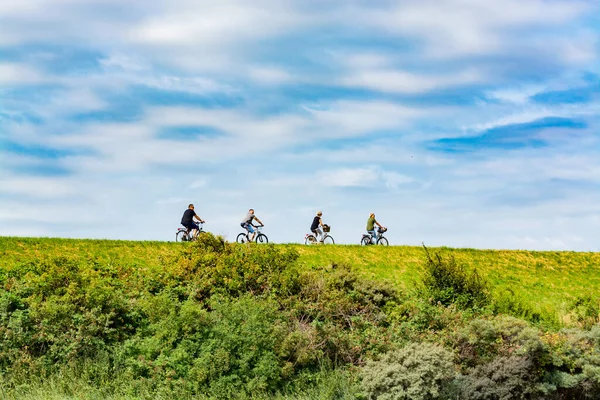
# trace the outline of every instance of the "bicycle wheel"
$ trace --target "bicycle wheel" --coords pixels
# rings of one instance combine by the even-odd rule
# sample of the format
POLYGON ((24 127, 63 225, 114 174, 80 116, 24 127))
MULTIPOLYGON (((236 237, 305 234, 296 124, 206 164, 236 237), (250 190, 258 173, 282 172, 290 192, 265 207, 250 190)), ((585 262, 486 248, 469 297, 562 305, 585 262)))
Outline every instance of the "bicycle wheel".
POLYGON ((206 232, 203 231, 198 231, 195 236, 191 237, 189 237, 189 240, 192 241, 197 241, 199 236, 204 233, 206 232))
POLYGON ((364 237, 361 240, 361 245, 363 245, 367 246, 372 244, 371 241, 370 237, 366 236, 362 236, 364 237))
POLYGON ((256 243, 259 243, 264 244, 268 243, 268 239, 266 235, 261 233, 257 235, 256 239, 256 243))
POLYGON ((188 241, 188 236, 186 232, 187 231, 181 230, 183 231, 178 231, 176 234, 176 242, 183 242, 188 241))
POLYGON ((323 241, 324 244, 335 244, 334 240, 331 236, 327 235, 326 235, 323 241))
POLYGON ((377 244, 379 245, 383 245, 387 246, 389 245, 388 240, 384 237, 380 237, 379 239, 378 237, 377 244))
POLYGON ((305 244, 308 245, 316 244, 317 242, 317 240, 315 236, 313 235, 308 235, 305 240, 305 244))
POLYGON ((238 243, 247 243, 248 241, 248 239, 245 233, 239 233, 236 239, 237 244, 238 243))

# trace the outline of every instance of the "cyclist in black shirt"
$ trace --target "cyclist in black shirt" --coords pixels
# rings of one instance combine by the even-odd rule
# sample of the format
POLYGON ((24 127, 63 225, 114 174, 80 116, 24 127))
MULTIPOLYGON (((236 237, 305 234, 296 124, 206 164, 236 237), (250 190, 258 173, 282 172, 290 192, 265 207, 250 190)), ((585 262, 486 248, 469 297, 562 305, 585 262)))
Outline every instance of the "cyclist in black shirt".
POLYGON ((198 220, 198 221, 202 223, 206 222, 198 216, 194 210, 194 205, 189 203, 188 209, 184 211, 181 221, 181 224, 188 229, 188 234, 189 232, 193 238, 198 234, 199 226, 194 222, 194 218, 198 220))
POLYGON ((324 236, 324 233, 322 229, 323 227, 323 223, 321 218, 323 213, 319 210, 314 218, 310 228, 311 232, 315 234, 316 237, 322 244, 324 236))

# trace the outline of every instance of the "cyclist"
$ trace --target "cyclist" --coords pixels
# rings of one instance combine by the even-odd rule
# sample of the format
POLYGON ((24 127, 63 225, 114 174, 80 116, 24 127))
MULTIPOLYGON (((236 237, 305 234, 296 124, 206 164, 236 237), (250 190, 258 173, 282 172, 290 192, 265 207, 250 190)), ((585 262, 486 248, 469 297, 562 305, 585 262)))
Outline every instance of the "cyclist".
POLYGON ((252 223, 254 219, 255 220, 261 225, 259 226, 264 226, 264 225, 254 214, 254 209, 249 209, 249 210, 247 214, 244 218, 241 223, 242 228, 246 229, 248 232, 252 234, 248 241, 252 242, 253 241, 256 234, 256 231, 253 229, 254 227, 252 223))
POLYGON ((315 237, 322 243, 324 238, 324 234, 323 229, 322 229, 324 225, 322 221, 322 211, 318 211, 316 215, 313 219, 313 221, 310 228, 310 231, 315 234, 315 237))
POLYGON ((198 221, 202 223, 206 222, 198 216, 194 210, 194 205, 189 203, 188 209, 184 211, 181 221, 182 225, 188 229, 188 235, 191 231, 191 238, 195 237, 199 229, 199 225, 194 222, 194 218, 198 220, 198 221))
POLYGON ((372 243, 376 243, 377 237, 377 233, 375 229, 375 225, 377 225, 380 229, 385 230, 385 226, 384 228, 375 218, 375 214, 374 213, 370 213, 369 220, 368 218, 366 229, 369 234, 371 237, 371 241, 372 243))

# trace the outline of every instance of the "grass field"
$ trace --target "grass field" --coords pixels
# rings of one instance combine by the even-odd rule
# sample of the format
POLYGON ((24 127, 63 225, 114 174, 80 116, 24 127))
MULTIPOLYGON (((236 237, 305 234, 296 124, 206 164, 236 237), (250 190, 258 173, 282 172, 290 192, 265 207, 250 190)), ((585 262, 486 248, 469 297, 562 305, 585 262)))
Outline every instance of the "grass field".
MULTIPOLYGON (((457 262, 472 270, 476 269, 489 282, 493 295, 514 297, 548 320, 553 319, 563 326, 570 325, 568 311, 576 302, 587 301, 597 302, 600 291, 600 253, 545 251, 521 251, 430 248, 430 253, 438 253, 445 257, 454 256, 457 262)), ((184 244, 171 242, 57 239, 51 238, 25 238, 3 237, 0 241, 0 270, 9 270, 16 265, 36 259, 51 258, 64 255, 103 262, 152 269, 159 269, 163 260, 178 252, 184 244)), ((411 291, 417 287, 426 258, 423 247, 401 246, 379 247, 375 246, 363 247, 355 245, 311 246, 292 244, 282 244, 274 246, 294 248, 300 255, 300 263, 308 268, 333 264, 346 264, 357 268, 367 276, 389 282, 403 291, 411 291)))
POLYGON ((591 398, 600 391, 600 294, 600 253, 477 250, 404 246, 307 246, 296 244, 244 245, 223 243, 222 238, 206 235, 196 243, 0 237, 0 399, 85 399, 230 398, 237 392, 240 399, 351 399, 372 389, 360 377, 372 364, 377 377, 397 362, 380 356, 405 350, 424 363, 413 371, 433 371, 443 358, 448 362, 448 374, 444 384, 453 399, 479 398, 481 374, 490 374, 486 388, 497 393, 515 389, 513 399, 525 387, 541 396, 535 399, 591 398), (465 275, 476 270, 487 286, 487 290, 465 275), (433 257, 441 256, 443 262, 428 263, 427 252, 433 257), (468 294, 447 301, 446 293, 468 294), (441 270, 434 281, 422 278, 441 270), (495 378, 498 368, 506 374, 495 378))

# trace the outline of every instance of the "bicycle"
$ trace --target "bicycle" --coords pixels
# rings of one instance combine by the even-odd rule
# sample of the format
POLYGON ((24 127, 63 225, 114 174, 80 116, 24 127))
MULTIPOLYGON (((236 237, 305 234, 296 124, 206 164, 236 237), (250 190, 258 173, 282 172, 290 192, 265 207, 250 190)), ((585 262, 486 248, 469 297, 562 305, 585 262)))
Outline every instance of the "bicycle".
POLYGON ((373 244, 373 239, 371 235, 369 234, 363 234, 362 237, 361 241, 361 245, 374 245, 372 244, 383 245, 388 246, 389 244, 388 240, 383 235, 383 233, 387 231, 387 228, 378 228, 377 230, 378 234, 378 238, 376 242, 374 243, 373 244))
POLYGON ((326 244, 335 244, 333 237, 328 234, 330 231, 330 226, 328 225, 324 225, 323 228, 324 235, 322 241, 319 241, 314 233, 310 233, 305 235, 305 244, 308 245, 321 243, 326 244))
MULTIPOLYGON (((261 232, 263 226, 260 226, 252 225, 256 230, 255 242, 258 243, 268 243, 268 239, 266 235, 261 232)), ((246 231, 241 233, 237 235, 236 242, 239 243, 249 243, 250 241, 249 231, 246 231)))
POLYGON ((205 231, 203 231, 203 224, 205 223, 200 223, 196 235, 193 237, 191 237, 191 231, 186 228, 178 228, 177 232, 176 233, 176 242, 184 242, 193 241, 197 240, 198 236, 203 233, 205 233, 205 231))

